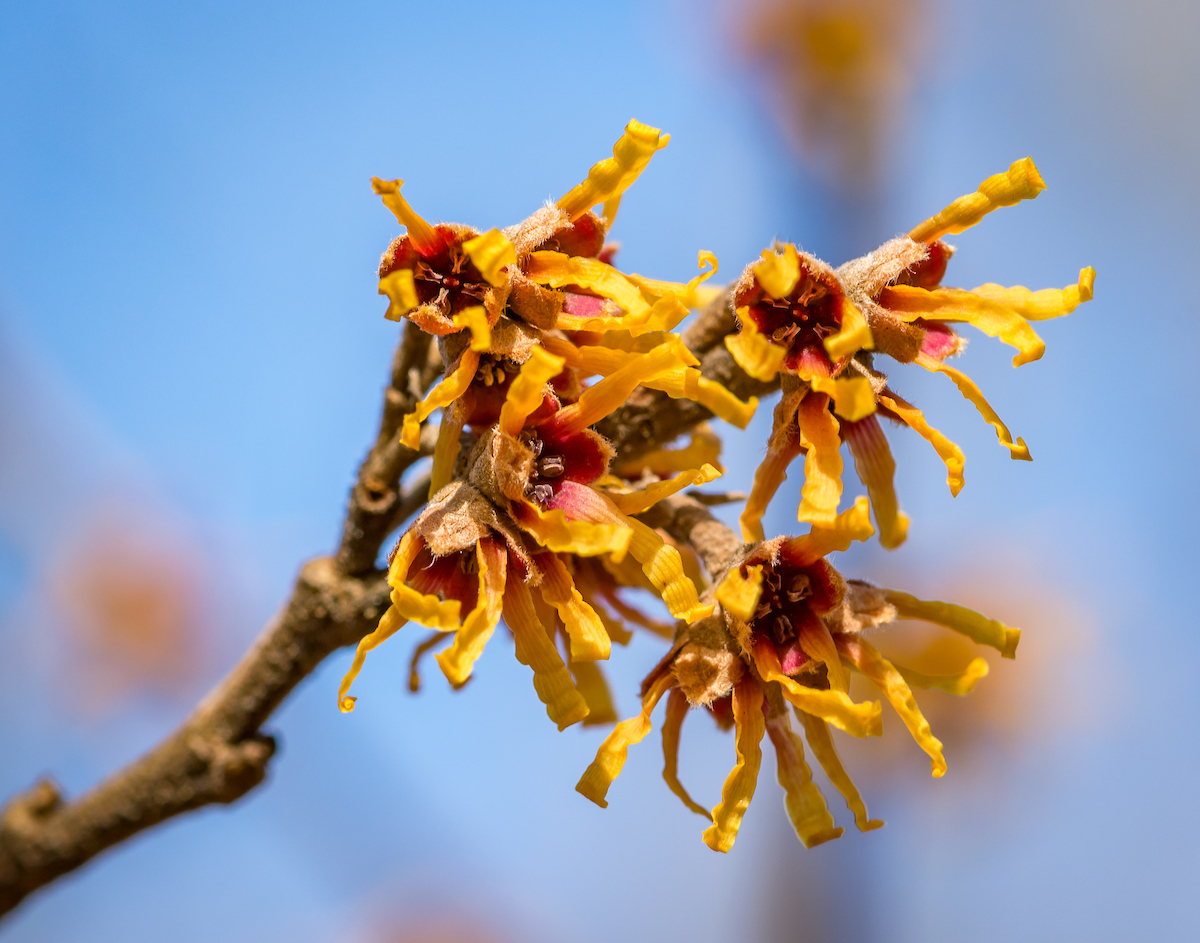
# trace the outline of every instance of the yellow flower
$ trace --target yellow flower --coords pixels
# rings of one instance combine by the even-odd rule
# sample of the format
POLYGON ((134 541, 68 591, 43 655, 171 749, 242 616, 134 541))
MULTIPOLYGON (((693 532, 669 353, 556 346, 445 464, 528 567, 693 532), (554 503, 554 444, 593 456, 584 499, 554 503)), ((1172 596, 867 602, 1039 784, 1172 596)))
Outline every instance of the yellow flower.
POLYGON ((746 540, 762 540, 761 518, 795 457, 805 453, 805 480, 797 519, 821 525, 836 516, 842 493, 840 443, 845 440, 874 507, 882 544, 891 549, 905 540, 908 519, 900 512, 893 488, 894 461, 875 414, 906 424, 928 440, 945 463, 952 495, 963 487, 961 449, 927 423, 922 412, 891 390, 872 352, 946 375, 994 429, 1013 459, 1030 460, 1024 440, 1014 437, 970 378, 944 362, 966 344, 950 325, 962 321, 1017 348, 1014 367, 1040 358, 1045 348, 1029 322, 1066 315, 1092 297, 1095 269, 1083 268, 1076 285, 1034 292, 988 284, 969 291, 939 287, 953 250, 940 237, 967 229, 994 209, 1034 197, 1046 186, 1028 157, 982 183, 976 192, 960 198, 909 233, 835 270, 788 244, 764 252, 730 289, 742 328, 725 342, 737 362, 750 376, 767 381, 782 373, 783 396, 776 412, 766 456, 758 471, 740 524, 746 540))
POLYGON ((899 618, 918 619, 944 626, 1013 658, 1020 632, 956 605, 919 600, 910 595, 843 578, 824 557, 872 534, 865 498, 826 527, 814 526, 808 535, 756 545, 723 577, 716 590, 721 612, 682 631, 670 655, 644 682, 642 712, 616 726, 577 785, 578 792, 605 807, 608 789, 626 761, 628 747, 648 735, 655 706, 669 692, 663 729, 664 779, 687 807, 710 821, 702 838, 714 850, 729 851, 755 790, 762 761, 761 739, 768 733, 775 747, 779 783, 784 787, 787 812, 799 838, 809 847, 842 835, 805 761, 803 739, 791 728, 788 707, 797 716, 812 752, 846 803, 860 830, 875 829, 884 823, 869 818, 865 804, 838 757, 829 729, 830 725, 857 737, 878 736, 883 731, 880 702, 854 702, 848 694, 850 671, 859 672, 877 687, 930 759, 933 776, 940 777, 947 770, 941 743, 932 733, 912 692, 913 685, 965 695, 986 672, 986 663, 978 657, 950 675, 928 676, 887 661, 864 637, 869 630, 899 618), (677 777, 677 761, 681 727, 689 707, 705 707, 724 728, 734 727, 737 762, 724 785, 720 802, 710 811, 694 801, 677 777))

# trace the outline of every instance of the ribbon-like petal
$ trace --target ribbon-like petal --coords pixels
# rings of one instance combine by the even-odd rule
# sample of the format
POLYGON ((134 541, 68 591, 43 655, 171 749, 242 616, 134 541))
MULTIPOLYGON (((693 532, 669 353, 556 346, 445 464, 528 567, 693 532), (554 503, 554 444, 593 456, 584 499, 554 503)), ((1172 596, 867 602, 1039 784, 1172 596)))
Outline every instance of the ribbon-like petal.
POLYGON ((949 366, 922 352, 917 355, 914 362, 931 372, 942 373, 951 379, 965 398, 973 404, 988 424, 992 425, 996 432, 1000 444, 1009 449, 1011 459, 1028 461, 1032 460, 1028 449, 1022 438, 1018 437, 1014 442, 1011 433, 974 382, 965 374, 949 366))
POLYGON ((671 791, 681 800, 688 809, 710 821, 712 817, 708 810, 694 801, 678 778, 678 757, 682 725, 689 711, 689 704, 685 695, 677 688, 672 688, 668 700, 662 731, 664 762, 663 777, 671 791))
POLYGON ((451 319, 454 326, 461 330, 465 329, 470 331, 471 335, 470 350, 482 353, 488 351, 491 346, 491 330, 486 309, 482 306, 472 306, 462 310, 451 319))
POLYGON ((842 301, 842 322, 839 331, 825 338, 823 342, 826 352, 834 360, 852 356, 860 350, 873 348, 873 338, 868 323, 860 310, 847 298, 842 301))
POLYGON ((937 214, 914 228, 908 235, 913 241, 931 243, 945 235, 960 233, 979 222, 986 214, 1001 207, 1014 205, 1022 200, 1035 198, 1046 186, 1031 158, 1027 157, 1013 163, 1006 172, 989 177, 980 184, 976 192, 958 198, 937 214))
POLYGON ((519 374, 511 383, 499 418, 500 429, 506 434, 515 438, 521 431, 527 418, 543 403, 546 383, 561 372, 565 364, 563 358, 553 355, 540 347, 534 347, 529 358, 521 367, 519 374))
POLYGON ((989 673, 987 661, 977 656, 960 672, 942 675, 929 675, 893 662, 895 668, 910 686, 928 689, 936 689, 952 695, 963 696, 971 692, 978 681, 989 673))
POLYGON ((795 419, 799 404, 807 393, 802 387, 794 390, 785 389, 774 411, 772 430, 768 439, 766 456, 756 469, 751 490, 739 519, 743 540, 748 543, 765 539, 761 521, 773 497, 787 476, 787 468, 801 452, 800 438, 795 419))
POLYGON ((857 828, 863 832, 880 828, 885 824, 883 820, 871 820, 858 790, 845 770, 837 753, 827 723, 819 717, 796 708, 795 712, 805 731, 805 735, 814 754, 830 781, 843 797, 854 816, 857 828))
POLYGON ((588 713, 587 703, 576 687, 561 657, 538 618, 529 589, 521 579, 507 580, 503 600, 504 619, 514 635, 516 658, 532 669, 534 686, 539 698, 546 706, 548 717, 557 724, 560 731, 586 717, 588 713))
POLYGON ((576 791, 603 808, 607 807, 606 795, 612 783, 620 773, 627 758, 629 746, 640 742, 651 730, 651 714, 664 693, 676 683, 671 673, 664 673, 644 694, 641 712, 637 716, 618 723, 600 747, 594 760, 585 771, 576 786, 576 791))
POLYGON ((716 598, 725 611, 744 622, 750 622, 756 612, 761 596, 763 580, 763 565, 745 565, 746 575, 742 575, 742 567, 731 567, 716 589, 716 598))
POLYGON ((410 449, 417 450, 420 444, 420 425, 435 409, 446 407, 463 395, 474 378, 479 364, 480 354, 474 350, 468 349, 461 354, 457 366, 415 406, 414 411, 404 416, 401 437, 401 442, 410 449))
POLYGON ((1021 630, 991 619, 965 607, 939 601, 921 600, 906 593, 894 590, 884 590, 885 598, 897 609, 897 618, 921 620, 948 628, 970 638, 976 642, 996 649, 1005 658, 1014 658, 1021 635, 1021 630))
POLYGON ((786 349, 775 344, 759 331, 747 308, 739 308, 738 315, 742 329, 736 334, 725 336, 724 343, 739 367, 752 378, 765 382, 771 382, 782 368, 786 357, 786 349))
POLYGON ((754 795, 762 757, 761 741, 765 731, 765 720, 763 710, 763 692, 758 680, 748 673, 733 687, 732 703, 735 726, 736 764, 723 785, 721 800, 712 812, 712 824, 703 834, 704 842, 715 851, 726 852, 733 846, 742 819, 754 795))
POLYGON ((938 430, 929 425, 921 411, 894 394, 889 392, 880 395, 879 402, 888 409, 931 444, 947 468, 947 483, 952 495, 956 496, 964 485, 963 472, 965 457, 961 449, 938 430))
POLYGON ((417 307, 419 303, 412 271, 402 268, 394 270, 380 279, 378 293, 389 298, 389 306, 385 316, 388 320, 399 321, 410 311, 417 307))
POLYGON ((660 501, 689 486, 698 486, 709 483, 720 476, 720 472, 712 466, 707 464, 700 468, 694 468, 683 472, 671 479, 653 483, 642 489, 626 493, 607 493, 609 498, 621 513, 629 515, 641 513, 660 501))
POLYGON ((766 729, 775 747, 778 781, 785 791, 785 806, 797 835, 807 848, 841 837, 845 830, 835 826, 834 820, 804 758, 803 741, 791 728, 787 713, 782 713, 766 720, 766 729))
POLYGON ((802 711, 812 714, 857 737, 878 736, 882 734, 881 706, 879 701, 856 703, 843 691, 813 688, 801 684, 783 673, 775 650, 769 641, 760 639, 755 642, 753 650, 755 665, 763 680, 780 682, 785 698, 802 711))
POLYGON ((586 179, 558 200, 557 206, 569 214, 573 221, 595 205, 603 203, 605 218, 610 225, 615 217, 622 194, 639 176, 655 153, 667 145, 671 136, 632 119, 627 125, 623 134, 613 147, 613 157, 602 160, 591 168, 586 179))
POLYGON ((429 255, 442 247, 443 243, 439 240, 433 227, 413 210, 399 192, 404 180, 385 181, 374 176, 371 183, 375 193, 380 195, 385 206, 392 211, 399 222, 406 227, 409 239, 420 254, 429 255))
POLYGON ((1022 286, 1007 288, 994 283, 988 283, 972 289, 972 293, 992 302, 1009 308, 1028 320, 1044 320, 1071 314, 1079 304, 1092 300, 1096 270, 1086 266, 1080 273, 1077 285, 1059 289, 1045 289, 1034 292, 1022 286))
POLYGON ((894 549, 906 540, 909 518, 900 511, 894 487, 895 462, 886 438, 877 418, 873 415, 859 421, 844 424, 841 431, 853 458, 858 475, 866 489, 879 531, 880 544, 887 549, 894 549))
POLYGON ((515 265, 517 261, 516 250, 510 241, 498 230, 493 229, 463 243, 463 249, 487 282, 494 287, 500 287, 507 283, 507 276, 503 270, 507 265, 515 265))
POLYGON ((463 627, 456 632, 453 644, 448 649, 438 654, 436 659, 449 682, 456 688, 461 687, 470 678, 474 664, 482 653, 500 620, 507 577, 507 551, 502 542, 488 538, 477 543, 476 557, 479 571, 479 589, 477 605, 464 621, 463 627))
POLYGON ((828 408, 830 398, 824 393, 810 393, 800 401, 797 412, 797 422, 801 446, 806 450, 805 474, 797 516, 798 521, 822 524, 832 523, 836 518, 842 492, 841 478, 843 467, 840 451, 839 422, 828 408))
POLYGON ((543 599, 554 607, 565 626, 570 642, 570 661, 575 662, 585 662, 608 659, 611 647, 610 639, 601 620, 595 610, 583 599, 564 564, 555 554, 542 554, 537 559, 543 570, 543 580, 539 588, 543 599))

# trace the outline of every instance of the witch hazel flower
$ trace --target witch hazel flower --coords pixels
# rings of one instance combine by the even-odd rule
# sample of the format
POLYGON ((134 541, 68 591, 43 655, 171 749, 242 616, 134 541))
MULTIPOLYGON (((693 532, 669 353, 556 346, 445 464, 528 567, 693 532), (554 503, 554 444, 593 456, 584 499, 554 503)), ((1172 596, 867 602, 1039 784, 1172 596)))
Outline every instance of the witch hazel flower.
POLYGON ((951 694, 966 695, 987 672, 986 661, 975 657, 958 672, 933 677, 888 661, 865 637, 871 630, 900 618, 922 620, 943 626, 1014 657, 1021 632, 960 606, 928 600, 844 578, 825 558, 873 535, 865 497, 827 526, 814 525, 807 535, 753 544, 719 582, 714 594, 722 609, 713 616, 681 628, 672 650, 644 681, 642 712, 616 726, 577 785, 579 793, 606 807, 608 790, 626 761, 629 746, 646 738, 657 702, 668 697, 663 727, 664 780, 687 807, 710 822, 702 838, 715 851, 729 851, 755 791, 763 760, 761 741, 768 734, 775 748, 778 780, 785 791, 785 807, 799 838, 809 847, 842 836, 805 760, 804 741, 846 803, 860 831, 884 825, 870 817, 861 796, 836 753, 830 726, 860 738, 882 734, 882 710, 879 701, 855 702, 849 695, 850 674, 856 671, 877 687, 930 759, 933 776, 940 777, 947 771, 942 745, 932 733, 911 688, 935 688, 951 694), (723 728, 735 730, 736 764, 724 784, 720 801, 711 811, 695 801, 677 777, 681 727, 691 708, 705 708, 723 728), (800 724, 804 739, 790 726, 793 713, 800 724))
POLYGON ((766 381, 779 376, 783 391, 764 458, 740 522, 746 540, 762 540, 761 519, 793 460, 805 454, 805 478, 797 517, 801 522, 828 523, 836 516, 842 493, 840 444, 846 442, 875 511, 882 545, 893 549, 905 540, 908 521, 899 508, 893 485, 894 461, 877 417, 882 415, 911 428, 932 444, 946 465, 952 495, 962 488, 964 459, 961 449, 928 423, 921 411, 893 391, 874 359, 875 352, 946 376, 994 429, 1013 459, 1030 460, 1024 440, 1014 437, 971 379, 945 362, 966 346, 952 325, 964 322, 1017 348, 1014 367, 1041 358, 1045 346, 1030 322, 1066 315, 1092 297, 1095 269, 1083 268, 1076 285, 1039 291, 988 284, 968 291, 940 286, 953 250, 941 237, 967 230, 992 210, 1036 197, 1046 185, 1028 157, 982 183, 976 192, 960 198, 904 236, 836 269, 788 244, 764 251, 731 288, 741 330, 725 340, 737 363, 751 376, 766 381))

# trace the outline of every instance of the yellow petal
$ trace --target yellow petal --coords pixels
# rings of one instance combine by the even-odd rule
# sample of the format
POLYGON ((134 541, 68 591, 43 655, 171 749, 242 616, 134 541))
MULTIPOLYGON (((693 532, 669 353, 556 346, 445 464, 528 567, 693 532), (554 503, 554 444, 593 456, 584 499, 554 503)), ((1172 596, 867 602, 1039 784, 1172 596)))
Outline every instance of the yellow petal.
POLYGON ((1006 658, 1014 658, 1021 634, 1020 629, 1010 627, 998 621, 989 619, 974 611, 961 606, 943 602, 921 600, 906 593, 893 590, 884 590, 886 598, 897 609, 897 617, 903 619, 917 619, 945 627, 964 635, 981 644, 987 645, 997 650, 1006 658))
POLYGON ((966 322, 990 336, 995 337, 1017 349, 1018 353, 1013 359, 1014 367, 1040 359, 1045 349, 1045 343, 1030 326, 1027 320, 1015 311, 996 302, 973 293, 951 288, 928 290, 913 286, 897 286, 882 290, 880 304, 902 320, 909 322, 920 319, 949 322, 966 322))
POLYGON ((463 249, 487 282, 497 288, 507 283, 507 276, 503 270, 505 266, 517 264, 517 258, 515 248, 499 230, 494 228, 462 244, 463 249))
POLYGON ((772 430, 768 440, 766 456, 756 469, 751 492, 747 499, 739 521, 743 538, 747 543, 765 539, 761 521, 773 497, 787 476, 787 468, 800 453, 801 445, 795 419, 799 403, 805 394, 802 390, 785 391, 774 411, 772 430))
POLYGON ((678 778, 678 756, 682 724, 688 713, 689 705, 686 696, 677 688, 673 688, 669 695, 663 726, 664 779, 671 790, 684 804, 688 809, 711 821, 711 816, 708 811, 693 800, 678 778))
POLYGON ((392 558, 389 568, 388 581, 391 588, 391 605, 397 616, 440 631, 456 631, 460 626, 459 617, 461 605, 457 600, 440 601, 436 595, 422 594, 406 585, 408 570, 424 544, 413 530, 405 534, 392 558))
POLYGON ((961 449, 939 431, 930 426, 925 419, 922 412, 893 394, 880 394, 879 402, 896 415, 906 424, 929 442, 947 467, 947 484, 953 496, 957 495, 964 485, 963 471, 965 458, 961 449))
POLYGON ((939 213, 920 224, 908 234, 914 241, 930 243, 943 236, 962 232, 979 222, 986 214, 1001 207, 1014 205, 1022 200, 1035 198, 1046 186, 1030 157, 1012 163, 1008 171, 987 178, 979 186, 976 192, 958 198, 939 213))
POLYGON ((448 406, 463 395, 474 378, 478 367, 480 356, 478 352, 468 349, 462 353, 454 370, 445 376, 441 382, 428 393, 425 399, 417 403, 413 412, 404 416, 401 438, 401 442, 410 449, 418 450, 420 442, 420 424, 436 409, 448 406))
POLYGON ((662 391, 677 399, 686 398, 707 408, 717 417, 740 429, 746 429, 755 412, 759 401, 752 396, 749 401, 743 402, 721 384, 704 377, 698 369, 682 366, 643 381, 643 385, 648 388, 662 391))
POLYGON ((908 728, 917 744, 930 756, 932 773, 935 778, 941 777, 946 771, 946 763, 942 751, 943 744, 934 736, 909 687, 895 667, 872 646, 860 636, 852 637, 839 636, 839 647, 848 660, 865 676, 879 687, 908 728))
POLYGON ((570 660, 575 663, 608 659, 612 643, 596 611, 582 598, 562 561, 554 554, 541 554, 537 559, 543 570, 543 582, 539 588, 543 599, 555 608, 564 624, 570 641, 570 660))
POLYGON ((632 539, 632 532, 620 522, 612 523, 600 523, 577 520, 568 520, 561 510, 544 511, 535 505, 527 502, 513 506, 514 516, 522 528, 534 536, 540 545, 557 553, 573 553, 582 556, 595 556, 609 553, 616 559, 623 559, 632 539))
POLYGON ((1007 427, 984 397, 978 387, 963 373, 923 353, 919 353, 915 359, 916 363, 929 371, 943 373, 951 379, 965 398, 971 402, 983 417, 996 431, 1000 444, 1009 449, 1011 459, 1030 461, 1031 457, 1023 439, 1019 437, 1014 441, 1007 427))
POLYGON ((614 723, 617 718, 611 692, 601 669, 595 662, 587 661, 580 662, 570 661, 568 666, 577 688, 587 704, 589 712, 582 722, 582 726, 587 727, 614 723))
POLYGON ((1080 304, 1092 300, 1096 270, 1087 266, 1080 273, 1078 284, 1062 289, 1045 289, 1034 292, 1022 286, 1008 288, 992 283, 985 284, 973 289, 972 293, 997 304, 1010 308, 1027 320, 1045 320, 1069 314, 1080 304))
POLYGON ((894 549, 905 541, 909 520, 899 509, 894 487, 895 462, 885 435, 877 419, 873 416, 842 428, 843 434, 852 455, 859 478, 866 488, 878 528, 880 544, 887 549, 894 549))
POLYGON ((833 400, 835 413, 846 420, 857 421, 873 413, 876 407, 876 397, 869 380, 862 376, 834 378, 801 374, 815 392, 827 394, 833 400))
POLYGON ((585 181, 573 188, 558 201, 557 205, 575 219, 597 204, 605 203, 604 213, 609 225, 615 217, 621 195, 637 178, 657 151, 666 146, 671 136, 632 119, 627 125, 624 133, 614 146, 613 157, 602 160, 592 167, 585 181))
POLYGON ((747 308, 739 308, 737 313, 741 324, 741 330, 736 334, 726 336, 724 342, 739 367, 752 378, 765 382, 771 382, 782 369, 786 355, 785 349, 773 343, 759 331, 747 308))
POLYGON ((646 316, 651 307, 638 286, 617 269, 595 258, 579 256, 569 256, 564 253, 552 251, 538 251, 530 254, 525 263, 525 274, 536 283, 556 288, 578 286, 615 302, 630 319, 646 316))
POLYGON ((631 515, 641 513, 660 501, 689 486, 698 486, 709 483, 721 475, 715 467, 706 464, 701 468, 690 469, 668 480, 653 483, 640 490, 622 494, 608 493, 609 498, 620 512, 631 515))
POLYGON ((451 482, 454 470, 461 447, 460 438, 465 422, 465 412, 461 399, 457 399, 444 410, 440 425, 438 437, 434 450, 429 495, 430 499, 451 482))
POLYGON ((418 306, 419 300, 416 291, 412 271, 408 269, 396 269, 380 279, 378 293, 389 298, 390 304, 385 316, 389 320, 400 321, 404 315, 418 306))
POLYGON ((601 346, 577 346, 565 338, 546 335, 540 341, 543 347, 552 354, 563 358, 564 362, 577 370, 584 376, 598 375, 608 376, 627 364, 636 355, 622 350, 601 346))
POLYGON ((488 539, 477 544, 476 555, 479 571, 478 603, 464 621, 463 627, 456 633, 453 645, 437 655, 437 660, 448 681, 455 687, 461 687, 470 678, 475 661, 479 658, 500 620, 506 581, 507 552, 502 544, 488 539))
POLYGON ((674 678, 667 672, 649 688, 644 696, 640 714, 617 724, 599 749, 595 758, 576 785, 576 791, 603 808, 607 807, 607 791, 620 772, 627 758, 629 746, 639 742, 652 730, 650 716, 661 697, 674 683, 674 678))
POLYGON ((499 418, 500 429, 509 436, 516 437, 521 431, 527 418, 542 404, 546 384, 563 370, 566 362, 561 358, 549 353, 540 347, 534 347, 530 357, 522 366, 518 376, 512 381, 499 418))
POLYGON ((759 565, 747 565, 745 577, 741 574, 742 567, 732 567, 718 586, 715 596, 725 611, 744 622, 750 622, 757 610, 761 594, 763 579, 763 567, 759 565))
POLYGON ((813 524, 809 533, 790 540, 791 552, 806 565, 834 552, 846 551, 854 541, 865 541, 875 533, 870 521, 868 498, 859 495, 852 507, 840 514, 829 524, 813 524))
POLYGON ((962 696, 971 692, 977 682, 988 674, 989 669, 986 661, 982 658, 976 657, 970 662, 962 672, 945 675, 929 675, 894 663, 895 668, 909 685, 926 689, 933 688, 953 695, 962 696))
POLYGON ((843 299, 842 322, 838 332, 824 339, 823 343, 827 352, 832 359, 836 360, 854 355, 860 350, 873 348, 873 338, 868 324, 860 310, 847 299, 843 299))
POLYGON ((660 373, 682 365, 682 355, 672 344, 645 354, 635 355, 627 364, 583 392, 578 401, 560 410, 553 419, 555 430, 565 433, 578 432, 597 422, 623 405, 637 386, 660 373))
POLYGON ((470 331, 472 339, 470 345, 470 350, 482 353, 487 351, 491 345, 491 328, 489 324, 486 309, 482 306, 470 306, 451 318, 453 325, 460 330, 466 329, 470 331))
POLYGON ((701 285, 718 272, 718 260, 713 252, 701 249, 698 256, 698 267, 703 269, 706 264, 712 267, 694 277, 685 284, 655 280, 631 273, 627 277, 646 293, 656 298, 662 298, 668 295, 675 295, 688 309, 703 306, 701 285))
POLYGON ((628 553, 642 564, 643 571, 657 590, 673 616, 690 624, 710 615, 715 608, 713 604, 701 605, 694 583, 685 575, 681 557, 677 549, 666 544, 654 530, 635 518, 626 517, 625 522, 632 528, 633 534, 628 553))
POLYGON ((704 842, 715 851, 728 852, 733 845, 743 817, 754 795, 762 757, 761 742, 765 729, 762 688, 753 676, 748 673, 733 688, 732 700, 735 728, 737 763, 723 785, 721 800, 712 812, 713 823, 703 834, 704 842))
POLYGON ((798 406, 797 419, 801 446, 806 449, 805 472, 797 518, 800 522, 828 524, 836 519, 842 491, 841 477, 843 466, 840 451, 839 423, 828 408, 830 398, 824 393, 810 393, 803 398, 798 406))
POLYGON ((816 616, 800 621, 796 624, 797 640, 802 650, 809 658, 822 663, 826 666, 829 685, 832 690, 848 693, 848 675, 841 662, 840 656, 832 636, 824 622, 816 616))
POLYGON ((721 452, 721 439, 706 425, 701 425, 690 432, 688 444, 680 449, 657 449, 623 462, 618 458, 614 469, 627 478, 636 478, 642 470, 648 469, 659 472, 681 471, 710 464, 723 474, 724 469, 719 460, 721 452))
POLYGON ((767 719, 766 728, 776 750, 778 781, 785 791, 785 806, 797 835, 807 848, 841 837, 844 830, 834 825, 834 820, 818 787, 813 781, 811 772, 805 761, 802 739, 791 729, 787 713, 767 719))
POLYGON ((842 794, 859 830, 864 832, 882 827, 885 823, 881 820, 871 820, 860 794, 845 770, 838 756, 826 722, 817 717, 796 708, 796 713, 804 728, 806 737, 815 756, 833 785, 842 794))
POLYGON ((764 249, 759 260, 753 263, 752 269, 755 280, 767 295, 776 300, 785 298, 791 294, 795 287, 800 275, 800 263, 796 247, 791 243, 784 245, 782 253, 768 249, 764 249))
POLYGON ((409 239, 418 250, 427 251, 438 246, 438 241, 434 228, 414 211, 400 194, 400 187, 404 184, 402 180, 385 181, 373 176, 372 183, 374 191, 381 196, 383 202, 393 213, 399 222, 406 227, 409 239))
POLYGON ((521 579, 507 580, 503 600, 504 620, 513 632, 517 660, 533 669, 535 691, 546 706, 548 717, 557 724, 560 731, 586 717, 588 713, 587 703, 577 689, 561 657, 538 618, 529 590, 521 579))
POLYGON ((783 674, 776 654, 770 643, 754 645, 755 665, 764 681, 777 681, 782 687, 784 696, 788 701, 801 710, 819 717, 856 737, 878 736, 882 734, 881 706, 878 701, 855 703, 843 691, 814 688, 799 684, 795 679, 783 674))
POLYGON ((349 696, 348 692, 353 682, 362 669, 367 653, 399 631, 409 621, 399 616, 395 609, 389 609, 384 614, 375 630, 360 640, 351 667, 345 674, 339 687, 338 702, 340 711, 349 713, 354 710, 357 698, 349 696))

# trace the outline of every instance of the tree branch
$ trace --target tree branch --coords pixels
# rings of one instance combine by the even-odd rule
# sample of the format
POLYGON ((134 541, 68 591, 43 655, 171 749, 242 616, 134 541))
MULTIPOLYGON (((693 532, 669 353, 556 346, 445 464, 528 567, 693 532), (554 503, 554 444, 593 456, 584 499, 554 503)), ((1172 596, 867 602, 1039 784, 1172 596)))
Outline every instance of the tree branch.
MULTIPOLYGON (((438 427, 423 427, 420 449, 413 451, 399 442, 401 423, 443 369, 440 357, 429 336, 407 321, 394 358, 377 439, 360 467, 350 498, 337 555, 305 564, 286 605, 229 674, 176 731, 155 748, 74 801, 65 801, 51 780, 43 780, 0 810, 0 915, 11 911, 30 893, 88 861, 103 850, 176 815, 211 804, 234 802, 263 781, 276 741, 259 730, 286 696, 333 651, 356 643, 374 628, 388 604, 387 575, 374 567, 384 540, 425 503, 429 486, 428 473, 401 487, 400 478, 419 458, 432 452, 438 427)), ((630 402, 606 422, 603 429, 623 455, 636 455, 655 445, 668 442, 711 416, 702 406, 640 390, 630 402)), ((774 386, 749 379, 736 365, 720 341, 736 327, 728 295, 707 307, 683 338, 702 361, 701 372, 743 397, 771 392, 774 386)), ((677 538, 694 542, 711 573, 741 549, 741 543, 696 500, 678 495, 650 516, 677 538)))

